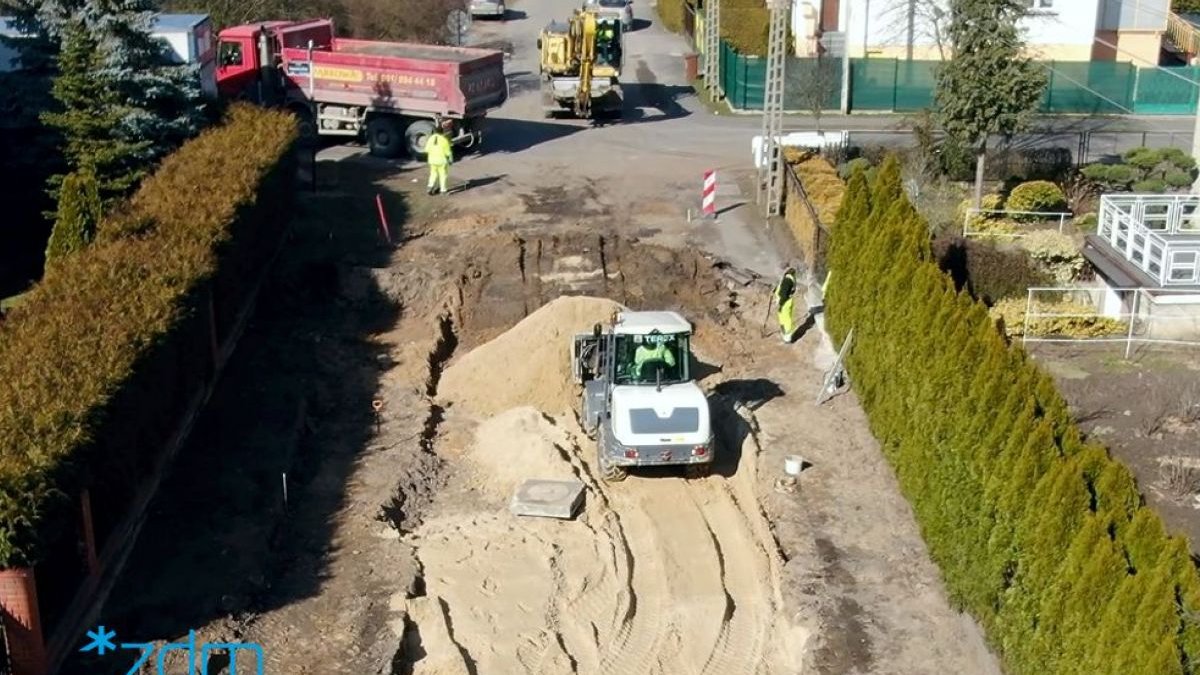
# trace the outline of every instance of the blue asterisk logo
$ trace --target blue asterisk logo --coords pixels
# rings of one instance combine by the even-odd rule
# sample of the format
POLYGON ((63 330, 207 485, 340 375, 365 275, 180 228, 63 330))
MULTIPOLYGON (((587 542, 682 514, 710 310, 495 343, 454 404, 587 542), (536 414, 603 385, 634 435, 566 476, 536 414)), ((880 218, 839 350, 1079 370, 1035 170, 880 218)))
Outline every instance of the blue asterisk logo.
POLYGON ((96 630, 87 632, 87 637, 91 641, 79 651, 84 652, 96 651, 97 654, 102 656, 108 651, 116 651, 117 648, 113 641, 116 635, 115 631, 108 630, 101 624, 96 630))

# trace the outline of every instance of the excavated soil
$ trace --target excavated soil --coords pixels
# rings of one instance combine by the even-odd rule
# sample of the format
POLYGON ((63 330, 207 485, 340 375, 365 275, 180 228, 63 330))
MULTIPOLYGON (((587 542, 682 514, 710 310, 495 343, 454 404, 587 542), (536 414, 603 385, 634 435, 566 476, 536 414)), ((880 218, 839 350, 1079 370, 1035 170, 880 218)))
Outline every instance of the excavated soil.
POLYGON ((454 645, 431 662, 417 661, 413 673, 787 673, 795 670, 778 648, 785 634, 793 650, 802 646, 808 631, 790 625, 783 612, 780 573, 782 560, 754 494, 756 449, 751 438, 735 454, 741 458, 731 476, 692 481, 667 473, 611 485, 597 480, 594 444, 586 439, 570 413, 578 394, 569 384, 570 370, 563 353, 571 334, 610 314, 615 304, 592 298, 561 298, 546 305, 503 335, 465 355, 446 372, 440 394, 452 401, 460 391, 475 410, 495 411, 514 404, 479 425, 449 494, 462 490, 479 496, 473 508, 463 509, 459 497, 446 515, 426 521, 410 538, 425 571, 426 595, 402 603, 422 643, 427 632, 454 645), (586 487, 586 505, 574 522, 514 517, 504 508, 509 495, 523 479, 579 479, 586 487), (498 364, 504 384, 486 389, 486 364, 498 364), (474 373, 476 386, 445 387, 458 372, 474 373), (503 368, 523 356, 537 366, 503 368))
POLYGON ((595 323, 608 324, 612 316, 621 306, 609 300, 583 297, 564 297, 552 301, 531 314, 512 329, 454 362, 443 374, 439 391, 442 396, 484 414, 494 414, 516 406, 528 405, 551 414, 567 413, 575 407, 575 386, 572 380, 569 346, 575 334, 589 332, 595 323))
MULTIPOLYGON (((240 360, 204 426, 222 434, 193 450, 194 460, 163 499, 121 593, 102 618, 125 638, 177 642, 194 628, 202 641, 250 640, 264 646, 269 672, 289 675, 582 673, 677 674, 991 673, 994 668, 974 626, 950 609, 906 504, 852 403, 814 409, 811 400, 822 373, 809 366, 814 335, 787 347, 762 333, 766 289, 729 282, 700 252, 656 247, 598 226, 560 235, 506 232, 505 214, 455 214, 407 229, 398 250, 345 240, 329 226, 352 203, 318 199, 303 224, 305 254, 264 298, 240 360), (614 485, 597 480, 594 445, 578 428, 568 359, 570 336, 608 318, 615 308, 678 310, 695 324, 696 375, 710 396, 719 447, 712 477, 690 481, 671 469, 642 472, 614 485), (572 521, 514 517, 506 508, 514 487, 526 478, 577 478, 586 488, 584 507, 572 521), (230 497, 223 481, 248 472, 267 493, 286 480, 289 501, 274 509, 230 497), (794 494, 771 493, 784 455, 799 451, 815 463, 794 494), (264 464, 237 472, 212 472, 212 461, 241 466, 247 456, 264 464), (279 413, 246 403, 246 397, 279 403, 279 413)), ((363 201, 351 221, 369 218, 371 202, 363 201)), ((90 664, 73 672, 109 675, 90 664)))

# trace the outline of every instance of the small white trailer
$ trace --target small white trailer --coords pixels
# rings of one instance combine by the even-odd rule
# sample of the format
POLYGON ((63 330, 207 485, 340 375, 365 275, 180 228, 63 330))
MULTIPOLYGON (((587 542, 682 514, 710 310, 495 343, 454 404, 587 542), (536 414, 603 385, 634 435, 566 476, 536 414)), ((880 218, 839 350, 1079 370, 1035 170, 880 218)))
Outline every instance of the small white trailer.
MULTIPOLYGON (((163 54, 165 62, 181 65, 187 64, 196 66, 199 74, 201 91, 207 96, 215 98, 217 94, 216 79, 216 57, 215 34, 211 18, 204 14, 159 14, 155 18, 150 34, 163 45, 163 54)), ((0 40, 0 73, 16 71, 20 69, 18 49, 7 40, 0 40)), ((19 40, 23 35, 8 19, 0 18, 0 37, 19 40)))

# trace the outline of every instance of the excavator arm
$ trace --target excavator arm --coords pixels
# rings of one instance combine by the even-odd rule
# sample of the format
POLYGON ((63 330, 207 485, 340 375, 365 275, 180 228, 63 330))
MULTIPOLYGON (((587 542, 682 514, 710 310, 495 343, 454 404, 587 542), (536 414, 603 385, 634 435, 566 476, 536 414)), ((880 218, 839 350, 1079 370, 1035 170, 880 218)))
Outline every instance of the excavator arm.
POLYGON ((591 85, 596 52, 595 47, 597 28, 595 15, 590 12, 583 12, 577 15, 577 21, 573 22, 573 27, 577 32, 574 42, 576 46, 579 66, 579 84, 577 89, 575 105, 575 112, 579 117, 588 118, 591 114, 591 85))

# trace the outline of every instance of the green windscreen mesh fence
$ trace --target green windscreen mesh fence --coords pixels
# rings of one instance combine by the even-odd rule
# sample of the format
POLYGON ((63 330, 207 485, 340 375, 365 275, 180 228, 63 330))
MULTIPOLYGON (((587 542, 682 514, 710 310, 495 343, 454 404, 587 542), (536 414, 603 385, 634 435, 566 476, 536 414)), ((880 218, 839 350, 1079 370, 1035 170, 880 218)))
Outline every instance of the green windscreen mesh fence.
MULTIPOLYGON (((1047 61, 1039 63, 1047 77, 1047 87, 1041 103, 1041 113, 1193 115, 1197 110, 1197 99, 1200 94, 1200 67, 1140 68, 1131 64, 1108 61, 1078 62, 1047 61)), ((937 61, 910 61, 898 59, 850 59, 850 110, 912 112, 935 107, 935 84, 937 61)), ((842 66, 840 59, 817 59, 789 58, 786 66, 785 107, 788 111, 810 112, 817 101, 825 101, 824 110, 840 109, 842 66)), ((765 85, 766 58, 742 55, 722 41, 721 83, 729 103, 734 109, 753 110, 762 108, 765 85)))
POLYGON ((1129 114, 1133 112, 1133 85, 1137 70, 1132 64, 1107 61, 1085 62, 1039 61, 1048 80, 1041 106, 1043 112, 1061 113, 1129 114))
POLYGON ((1200 67, 1192 66, 1159 70, 1155 69, 1140 69, 1135 80, 1134 97, 1134 111, 1139 114, 1166 115, 1194 115, 1197 111, 1197 99, 1200 88, 1192 83, 1200 83, 1200 67))

